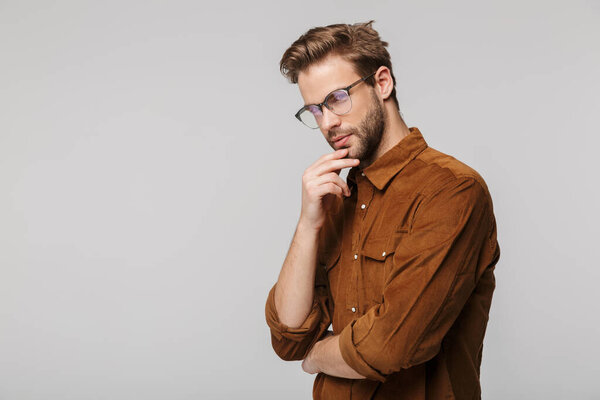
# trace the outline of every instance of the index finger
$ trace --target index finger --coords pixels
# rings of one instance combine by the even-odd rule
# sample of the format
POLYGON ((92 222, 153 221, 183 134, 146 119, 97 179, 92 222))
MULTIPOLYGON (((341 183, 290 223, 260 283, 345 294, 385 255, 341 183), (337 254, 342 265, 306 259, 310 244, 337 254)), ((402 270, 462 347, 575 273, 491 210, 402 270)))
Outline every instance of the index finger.
POLYGON ((339 159, 344 157, 349 154, 348 153, 348 149, 346 148, 342 148, 326 154, 322 155, 319 159, 320 160, 335 159, 339 159))
POLYGON ((343 158, 342 159, 336 158, 330 158, 322 161, 322 162, 315 166, 315 171, 318 175, 322 175, 328 172, 335 172, 339 175, 341 169, 346 168, 353 167, 358 165, 360 161, 358 159, 348 158, 347 159, 343 158))

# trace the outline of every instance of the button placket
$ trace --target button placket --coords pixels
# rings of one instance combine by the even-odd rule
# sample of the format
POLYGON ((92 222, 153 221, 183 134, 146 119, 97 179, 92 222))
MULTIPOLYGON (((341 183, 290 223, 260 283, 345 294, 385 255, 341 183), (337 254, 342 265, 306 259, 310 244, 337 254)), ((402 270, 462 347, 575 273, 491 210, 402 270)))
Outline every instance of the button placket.
POLYGON ((361 177, 357 177, 356 182, 356 195, 353 215, 352 232, 353 239, 352 243, 353 253, 353 261, 347 279, 347 286, 346 299, 345 303, 347 312, 353 315, 363 312, 365 297, 364 288, 361 286, 364 285, 361 268, 363 259, 361 249, 364 233, 370 230, 369 225, 373 224, 372 217, 366 213, 374 200, 376 202, 377 191, 374 185, 366 178, 364 173, 361 172, 361 177))
POLYGON ((364 187, 363 193, 366 192, 364 196, 359 195, 360 199, 357 198, 357 204, 361 204, 360 207, 361 212, 360 212, 363 222, 365 218, 367 213, 366 212, 369 205, 372 201, 374 196, 374 191, 372 186, 366 184, 361 187, 364 187))
MULTIPOLYGON (((358 235, 353 242, 353 258, 352 267, 348 279, 348 289, 346 293, 346 310, 353 314, 358 313, 363 301, 360 288, 362 281, 361 274, 362 256, 360 250, 363 232, 368 230, 367 224, 371 224, 367 218, 367 211, 375 196, 375 187, 365 178, 358 178, 356 181, 356 200, 352 228, 353 232, 352 236, 358 235)), ((364 173, 359 174, 364 177, 364 173)))
MULTIPOLYGON (((359 178, 356 182, 356 204, 354 211, 353 225, 352 234, 355 240, 353 240, 353 260, 350 275, 348 276, 346 298, 346 309, 353 314, 357 313, 359 304, 358 291, 358 277, 361 263, 360 261, 358 249, 361 233, 364 228, 364 222, 366 213, 361 211, 366 208, 366 199, 372 196, 372 190, 364 179, 359 178), (361 209, 358 208, 357 204, 361 204, 361 209)), ((364 176, 364 173, 360 175, 364 176)))

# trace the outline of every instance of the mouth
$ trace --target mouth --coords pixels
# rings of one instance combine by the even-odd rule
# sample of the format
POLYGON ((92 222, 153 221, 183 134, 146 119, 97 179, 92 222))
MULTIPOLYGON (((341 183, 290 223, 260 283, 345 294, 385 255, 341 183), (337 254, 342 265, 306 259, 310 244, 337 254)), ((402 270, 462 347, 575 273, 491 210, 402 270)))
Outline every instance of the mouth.
POLYGON ((337 137, 333 142, 336 147, 338 147, 344 145, 347 141, 351 134, 347 134, 349 135, 345 135, 337 137))

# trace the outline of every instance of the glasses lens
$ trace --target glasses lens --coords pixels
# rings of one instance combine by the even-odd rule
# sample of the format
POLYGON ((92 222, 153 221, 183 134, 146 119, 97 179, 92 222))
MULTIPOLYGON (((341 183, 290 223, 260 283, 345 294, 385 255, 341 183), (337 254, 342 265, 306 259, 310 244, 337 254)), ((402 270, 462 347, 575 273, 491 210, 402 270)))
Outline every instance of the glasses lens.
POLYGON ((301 112, 299 116, 302 122, 310 128, 317 128, 322 115, 321 111, 318 107, 314 106, 309 106, 301 112))
POLYGON ((349 94, 343 90, 338 90, 331 93, 328 97, 326 101, 328 108, 336 114, 339 115, 345 114, 349 112, 351 108, 351 102, 349 94))

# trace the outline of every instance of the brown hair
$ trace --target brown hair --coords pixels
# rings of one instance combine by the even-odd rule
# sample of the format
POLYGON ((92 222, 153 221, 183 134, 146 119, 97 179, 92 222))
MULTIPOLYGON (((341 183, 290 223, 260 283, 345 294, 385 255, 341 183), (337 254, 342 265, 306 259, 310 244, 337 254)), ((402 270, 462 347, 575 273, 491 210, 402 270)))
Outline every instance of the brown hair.
MULTIPOLYGON (((386 48, 389 44, 381 39, 377 31, 372 28, 373 20, 365 23, 347 24, 334 24, 323 27, 316 27, 312 28, 298 38, 285 52, 280 61, 280 72, 292 83, 297 83, 299 73, 315 63, 332 54, 339 55, 345 60, 353 64, 355 71, 362 77, 369 75, 374 72, 382 65, 389 69, 393 80, 393 89, 390 95, 399 110, 399 105, 396 95, 396 80, 392 70, 391 58, 386 48)), ((365 81, 369 86, 375 87, 375 78, 371 77, 365 81)))

